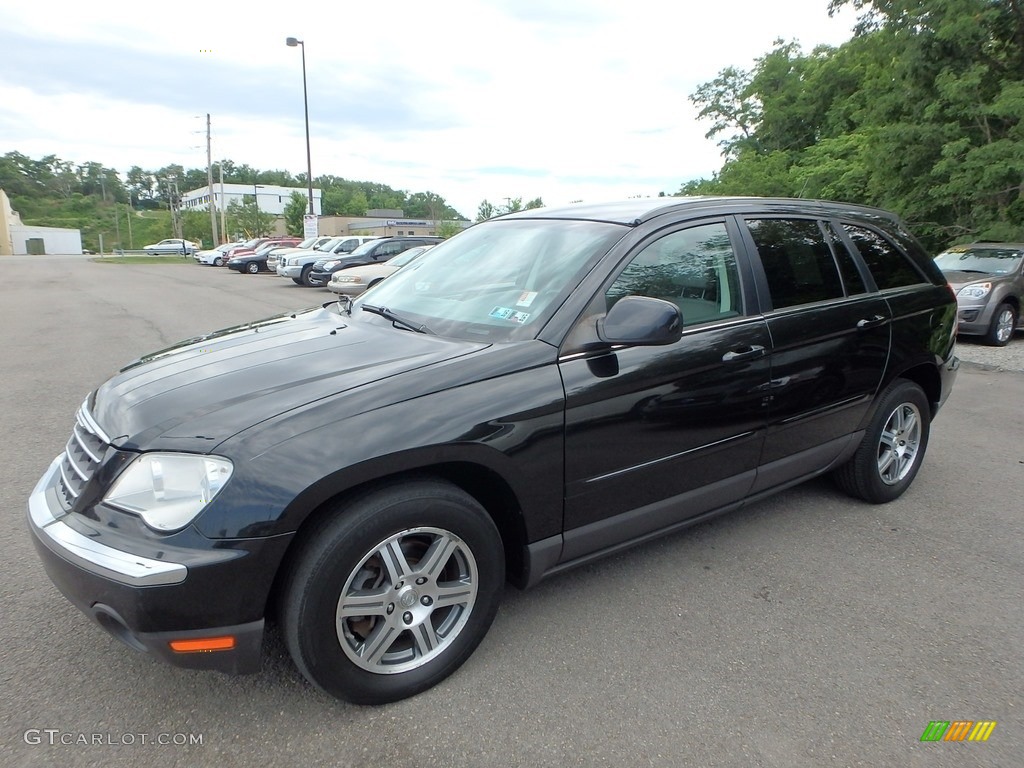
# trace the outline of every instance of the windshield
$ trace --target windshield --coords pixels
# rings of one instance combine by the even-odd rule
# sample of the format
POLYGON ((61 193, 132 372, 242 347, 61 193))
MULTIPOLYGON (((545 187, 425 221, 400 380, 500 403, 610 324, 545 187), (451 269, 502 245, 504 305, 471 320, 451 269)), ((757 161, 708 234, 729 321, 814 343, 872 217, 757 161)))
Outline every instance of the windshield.
POLYGON ((370 251, 379 244, 379 240, 370 240, 360 245, 351 252, 351 256, 357 256, 364 255, 369 251, 370 251))
POLYGON ((433 333, 471 340, 508 341, 534 338, 561 303, 602 255, 629 231, 626 227, 605 222, 525 219, 485 222, 435 246, 354 303, 353 316, 369 317, 360 310, 363 304, 384 308, 410 322, 427 327, 433 333))
POLYGON ((935 263, 945 272, 957 271, 980 272, 988 274, 1001 275, 1014 273, 1019 270, 1022 259, 1022 251, 1017 248, 974 248, 965 246, 950 249, 938 255, 935 259, 935 263))
POLYGON ((405 265, 430 249, 430 246, 420 246, 409 249, 387 262, 387 266, 397 268, 401 267, 405 265))
POLYGON ((314 247, 313 250, 319 250, 329 252, 333 248, 340 244, 346 238, 342 237, 335 237, 314 247))
POLYGON ((262 242, 263 242, 263 238, 254 238, 244 243, 242 247, 244 249, 253 249, 262 242))

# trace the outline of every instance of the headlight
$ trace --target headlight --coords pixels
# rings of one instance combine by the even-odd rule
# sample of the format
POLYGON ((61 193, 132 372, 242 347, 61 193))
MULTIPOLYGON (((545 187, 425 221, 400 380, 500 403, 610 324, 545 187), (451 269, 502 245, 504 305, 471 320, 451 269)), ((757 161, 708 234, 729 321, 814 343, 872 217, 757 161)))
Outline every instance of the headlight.
POLYGON ((220 457, 180 454, 153 453, 141 455, 122 473, 104 499, 110 505, 131 513, 138 514, 149 527, 162 532, 179 530, 189 524, 218 493, 233 473, 233 464, 228 460, 220 457))
POLYGON ((329 270, 334 268, 339 263, 336 259, 335 261, 329 261, 322 264, 320 268, 324 270, 329 270))
POLYGON ((348 275, 339 273, 335 273, 333 280, 340 283, 361 283, 361 277, 354 275, 348 275))
POLYGON ((984 283, 978 283, 966 286, 958 292, 958 296, 962 296, 966 298, 976 299, 980 299, 984 297, 990 292, 992 285, 989 281, 984 283))

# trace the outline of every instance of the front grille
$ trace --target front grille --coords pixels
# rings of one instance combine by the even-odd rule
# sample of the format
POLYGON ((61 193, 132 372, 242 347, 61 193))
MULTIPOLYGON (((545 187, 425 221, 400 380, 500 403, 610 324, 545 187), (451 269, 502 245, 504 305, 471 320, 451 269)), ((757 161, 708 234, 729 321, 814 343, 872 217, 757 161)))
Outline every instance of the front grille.
POLYGON ((76 414, 76 420, 71 437, 67 443, 60 467, 60 491, 66 506, 71 508, 97 470, 109 444, 109 440, 92 418, 85 402, 76 414))

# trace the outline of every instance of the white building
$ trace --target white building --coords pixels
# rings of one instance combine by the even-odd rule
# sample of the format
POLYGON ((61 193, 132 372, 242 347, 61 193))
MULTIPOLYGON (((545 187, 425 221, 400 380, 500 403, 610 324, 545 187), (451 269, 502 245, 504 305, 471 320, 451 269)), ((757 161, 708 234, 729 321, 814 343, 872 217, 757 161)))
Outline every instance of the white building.
MULTIPOLYGON (((251 201, 255 194, 260 211, 282 216, 293 192, 301 194, 303 198, 308 200, 308 190, 304 187, 288 187, 266 184, 223 184, 223 188, 216 182, 213 186, 216 210, 224 210, 233 202, 241 204, 247 199, 251 201)), ((181 199, 181 209, 202 210, 209 210, 209 189, 205 186, 185 193, 181 199)), ((322 213, 321 200, 321 189, 313 188, 314 212, 318 215, 322 213)))
POLYGON ((4 191, 0 188, 0 255, 83 254, 80 229, 71 229, 23 225, 18 212, 11 208, 10 201, 4 191))

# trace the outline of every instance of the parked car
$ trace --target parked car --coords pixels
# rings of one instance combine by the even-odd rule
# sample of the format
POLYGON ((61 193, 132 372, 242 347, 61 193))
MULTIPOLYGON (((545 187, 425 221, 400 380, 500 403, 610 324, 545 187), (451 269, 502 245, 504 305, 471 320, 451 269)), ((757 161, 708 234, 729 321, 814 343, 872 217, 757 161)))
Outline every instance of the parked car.
POLYGON ((253 254, 262 249, 278 246, 292 246, 299 241, 298 238, 284 237, 266 237, 258 239, 258 242, 253 246, 245 245, 239 248, 232 249, 229 253, 229 257, 225 264, 226 265, 233 259, 235 259, 253 254))
POLYGON ((314 249, 333 239, 333 236, 318 236, 307 238, 297 245, 293 247, 283 247, 275 248, 268 256, 267 263, 267 267, 270 271, 275 272, 280 258, 291 253, 297 253, 298 251, 314 249))
POLYGON ((1004 346, 1012 339, 1015 330, 1021 326, 1021 310, 1024 297, 1024 243, 973 243, 949 248, 937 256, 935 260, 957 295, 959 333, 966 336, 981 336, 988 345, 1004 346))
POLYGON ((255 274, 262 271, 268 271, 268 255, 277 247, 291 247, 300 242, 298 238, 279 238, 269 240, 252 252, 243 251, 229 259, 227 266, 231 269, 244 273, 255 274))
POLYGON ((908 489, 923 463, 931 426, 955 379, 956 300, 937 266, 895 216, 880 210, 820 201, 744 198, 656 198, 525 211, 485 221, 444 242, 351 303, 336 302, 191 339, 132 362, 86 397, 72 425, 73 436, 36 485, 28 502, 30 532, 49 576, 74 604, 131 647, 179 666, 239 673, 260 668, 265 619, 273 616, 301 674, 331 695, 361 703, 384 703, 412 695, 439 683, 466 660, 491 626, 506 579, 521 587, 830 472, 844 491, 873 503, 892 502, 908 489))
POLYGON ((330 281, 326 287, 333 292, 354 297, 365 291, 432 248, 434 246, 418 246, 409 249, 386 262, 354 267, 334 272, 330 281))
POLYGON ((334 273, 348 268, 385 262, 413 247, 425 245, 435 245, 443 241, 441 237, 419 236, 409 237, 408 236, 380 238, 363 244, 349 254, 338 254, 333 257, 323 258, 315 262, 304 283, 308 286, 326 287, 334 273))
POLYGON ((225 257, 223 261, 224 265, 234 256, 253 252, 271 238, 266 237, 259 237, 250 239, 232 247, 225 252, 225 257))
POLYGON ((188 240, 176 238, 169 238, 161 241, 155 244, 146 245, 143 249, 146 253, 151 255, 166 254, 171 254, 190 255, 199 250, 199 246, 195 243, 188 240))
POLYGON ((279 260, 276 271, 279 276, 291 278, 296 284, 309 285, 308 278, 315 262, 331 254, 348 254, 366 242, 380 238, 368 236, 339 236, 315 249, 288 255, 279 260))
POLYGON ((208 250, 201 250, 194 253, 194 258, 198 264, 221 266, 226 262, 226 254, 231 250, 243 244, 242 240, 237 242, 227 243, 208 250))

